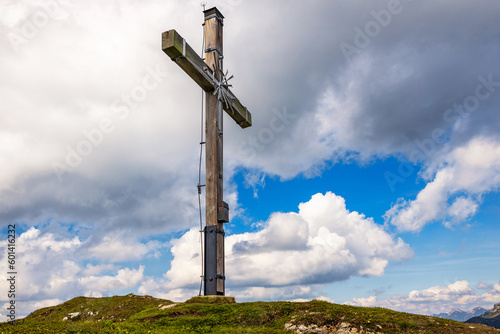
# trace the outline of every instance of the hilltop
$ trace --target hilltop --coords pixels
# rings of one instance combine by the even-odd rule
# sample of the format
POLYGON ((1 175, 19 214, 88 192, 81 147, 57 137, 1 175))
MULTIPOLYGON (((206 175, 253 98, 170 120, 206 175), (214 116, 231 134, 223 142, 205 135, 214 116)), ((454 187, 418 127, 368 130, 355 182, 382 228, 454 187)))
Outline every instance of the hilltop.
POLYGON ((481 325, 460 323, 452 320, 397 312, 381 308, 368 308, 334 304, 322 301, 298 302, 264 302, 234 303, 228 298, 223 299, 203 297, 195 297, 183 303, 174 303, 168 300, 130 294, 131 295, 100 298, 78 297, 57 306, 40 309, 13 325, 6 323, 0 324, 0 333, 188 333, 335 333, 339 334, 356 333, 376 334, 405 333, 500 333, 500 330, 481 325))

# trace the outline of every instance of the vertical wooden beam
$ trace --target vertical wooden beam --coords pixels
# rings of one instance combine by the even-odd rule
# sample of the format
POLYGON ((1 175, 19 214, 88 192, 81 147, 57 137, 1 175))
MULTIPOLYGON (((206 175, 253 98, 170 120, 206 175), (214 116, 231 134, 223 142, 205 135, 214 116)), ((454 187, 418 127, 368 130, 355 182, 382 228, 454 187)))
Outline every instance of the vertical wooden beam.
MULTIPOLYGON (((219 221, 218 216, 219 207, 223 202, 223 144, 222 103, 210 92, 206 92, 206 224, 205 235, 206 245, 205 268, 205 295, 225 295, 224 247, 224 234, 223 223, 219 221), (212 233, 216 232, 215 239, 212 233)), ((204 11, 205 17, 204 27, 205 39, 205 61, 208 67, 213 70, 216 76, 222 73, 223 43, 222 37, 223 31, 223 15, 215 8, 204 11)))

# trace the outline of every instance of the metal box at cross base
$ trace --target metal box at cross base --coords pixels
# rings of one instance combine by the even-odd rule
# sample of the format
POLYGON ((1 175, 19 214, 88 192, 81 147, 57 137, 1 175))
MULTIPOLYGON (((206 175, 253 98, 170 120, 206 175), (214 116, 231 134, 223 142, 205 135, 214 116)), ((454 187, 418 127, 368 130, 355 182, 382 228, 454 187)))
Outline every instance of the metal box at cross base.
POLYGON ((230 222, 229 221, 229 207, 227 203, 223 201, 221 202, 223 203, 219 203, 218 208, 218 221, 224 223, 230 222))

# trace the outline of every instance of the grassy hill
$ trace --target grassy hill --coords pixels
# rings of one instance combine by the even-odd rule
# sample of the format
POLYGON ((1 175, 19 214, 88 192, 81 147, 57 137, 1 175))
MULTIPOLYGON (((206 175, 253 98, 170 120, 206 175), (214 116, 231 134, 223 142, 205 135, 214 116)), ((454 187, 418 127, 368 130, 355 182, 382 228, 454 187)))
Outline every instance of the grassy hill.
POLYGON ((218 299, 202 297, 195 297, 184 303, 176 303, 166 300, 130 294, 126 296, 118 296, 103 298, 94 298, 78 297, 57 306, 40 309, 13 325, 6 323, 0 324, 0 333, 160 333, 336 333, 340 334, 355 333, 482 333, 500 333, 500 330, 476 324, 466 324, 450 320, 391 311, 387 309, 355 307, 318 301, 300 303, 290 302, 270 302, 228 303, 228 299, 218 299))

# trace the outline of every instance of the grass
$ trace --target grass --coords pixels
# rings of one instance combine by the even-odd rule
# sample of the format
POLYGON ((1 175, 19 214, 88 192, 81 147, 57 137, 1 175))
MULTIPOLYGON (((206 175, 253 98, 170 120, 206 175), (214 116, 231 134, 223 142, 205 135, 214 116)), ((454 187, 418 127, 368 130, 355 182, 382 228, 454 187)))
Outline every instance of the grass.
POLYGON ((285 326, 316 326, 330 329, 332 333, 341 326, 355 328, 361 333, 367 332, 389 334, 394 333, 500 333, 499 330, 480 325, 463 323, 432 317, 397 312, 380 308, 365 308, 333 304, 321 301, 314 301, 302 303, 277 302, 230 303, 225 299, 219 299, 196 297, 184 303, 175 304, 167 300, 158 299, 148 296, 130 295, 104 298, 92 298, 78 297, 60 305, 41 309, 12 325, 5 323, 0 324, 0 334, 7 333, 75 333, 202 333, 294 333, 290 330, 285 330, 285 326), (69 313, 73 313, 74 317, 70 318, 69 313))

